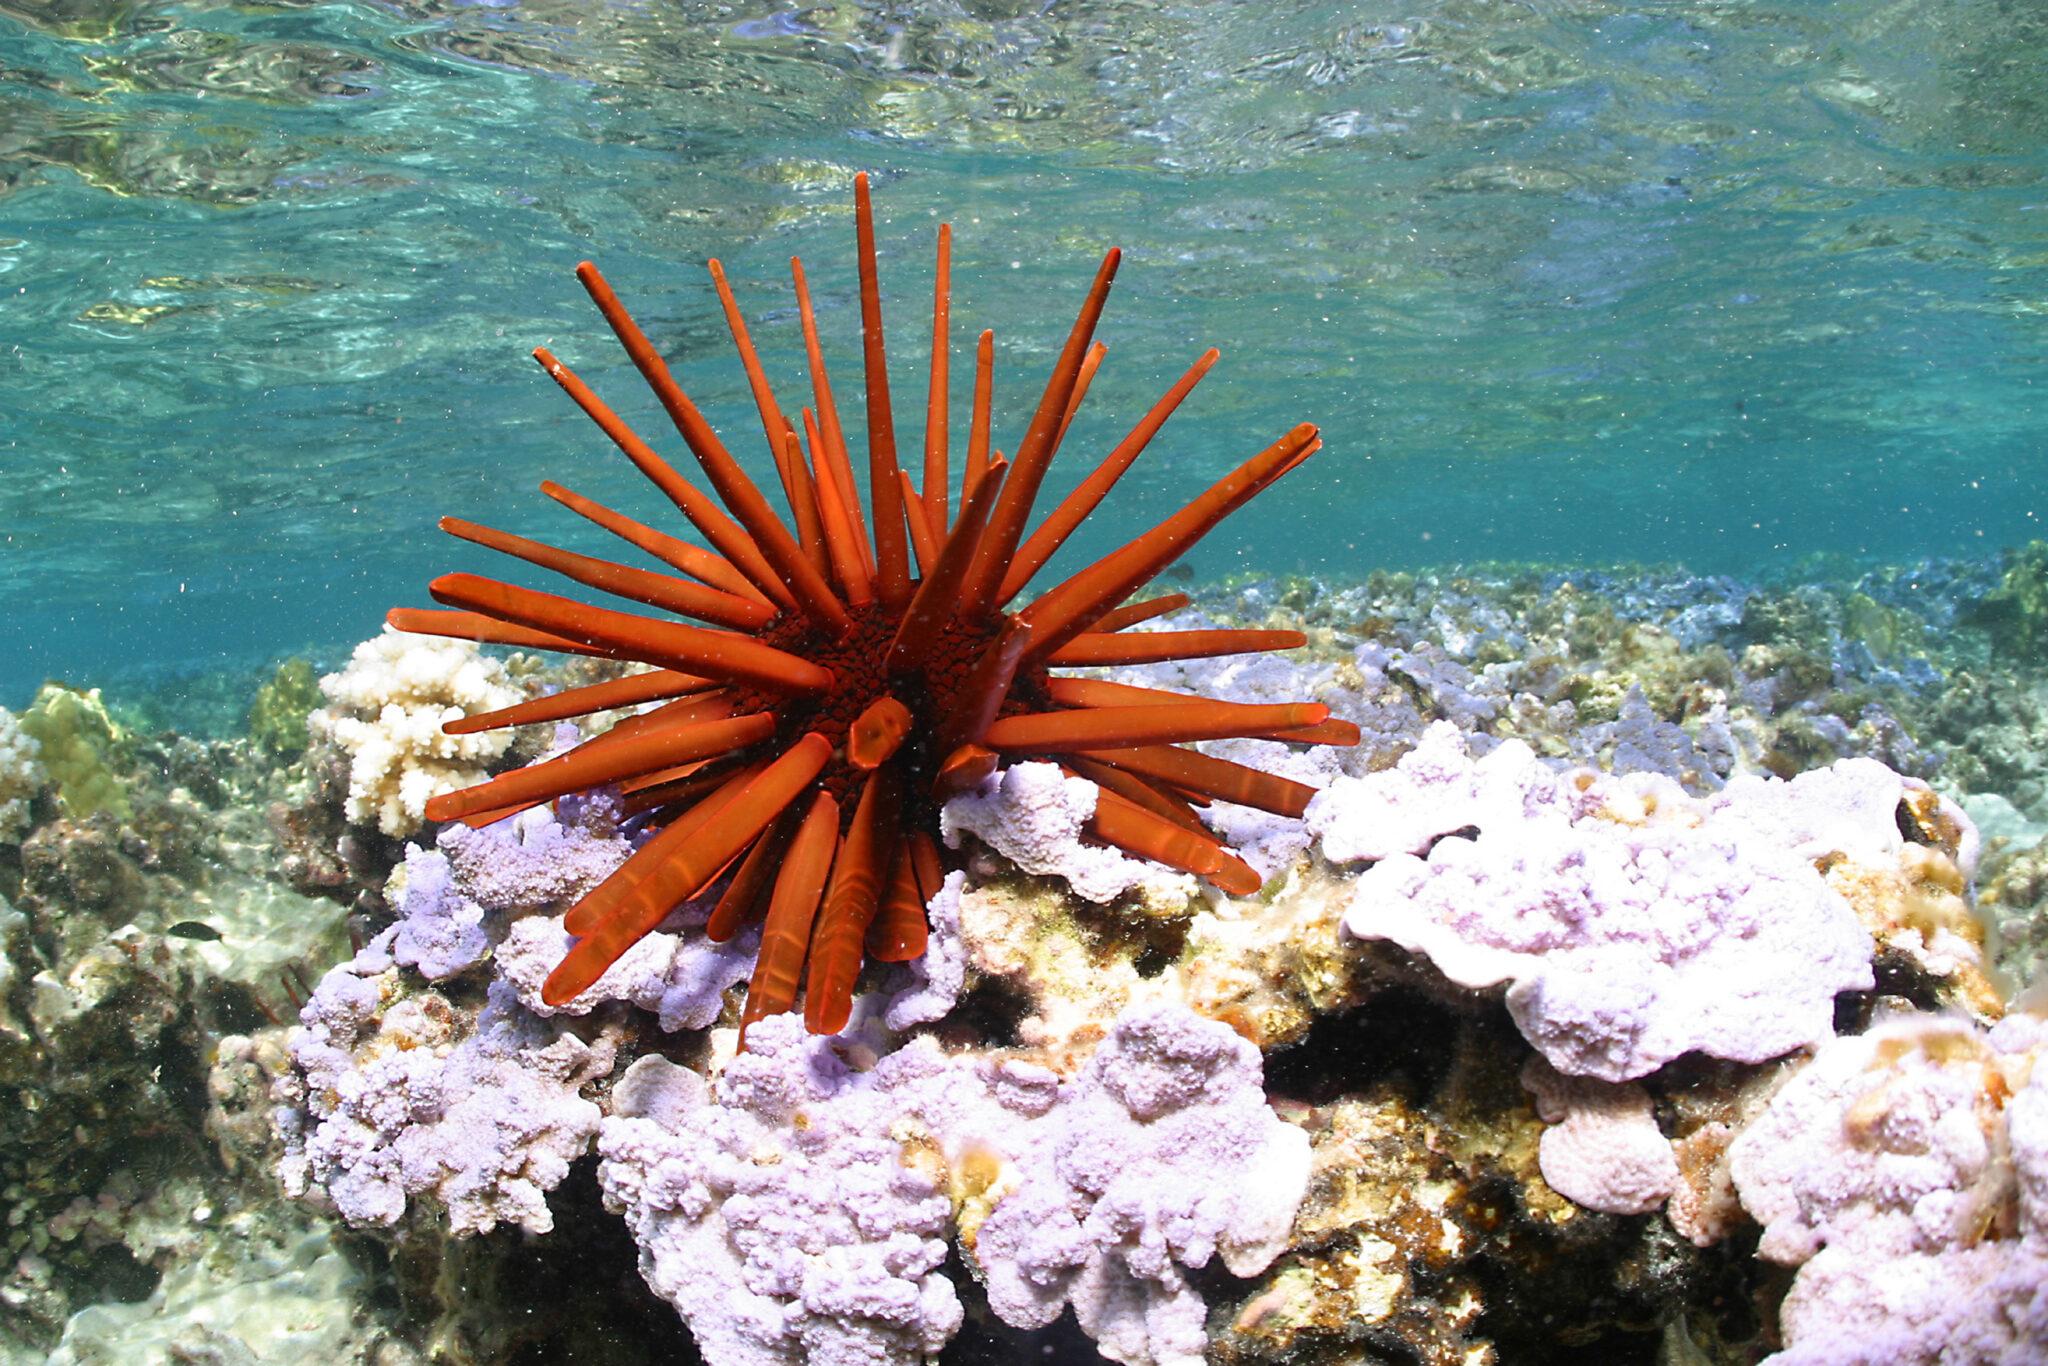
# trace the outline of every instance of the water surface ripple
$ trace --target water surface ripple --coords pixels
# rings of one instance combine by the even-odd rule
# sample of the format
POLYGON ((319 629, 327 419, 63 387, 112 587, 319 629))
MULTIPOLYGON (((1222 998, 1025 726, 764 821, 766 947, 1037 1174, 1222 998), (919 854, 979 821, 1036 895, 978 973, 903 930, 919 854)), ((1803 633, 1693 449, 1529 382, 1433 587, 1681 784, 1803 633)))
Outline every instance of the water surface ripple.
POLYGON ((1683 4, 1524 3, 772 5, 515 0, 374 4, 0 2, 0 703, 17 706, 46 674, 75 680, 357 640, 457 554, 430 531, 442 511, 594 545, 532 492, 548 474, 654 517, 660 509, 524 355, 550 344, 654 434, 658 426, 567 272, 597 257, 757 469, 748 401, 700 262, 722 256, 785 383, 799 375, 785 261, 810 261, 845 386, 854 374, 848 179, 876 171, 901 412, 919 413, 932 228, 942 214, 957 224, 957 340, 994 325, 1009 446, 1096 255, 1114 241, 1129 253, 1104 334, 1111 352, 1062 474, 1070 482, 1208 342, 1226 357, 1078 554, 1098 551, 1301 417, 1324 424, 1329 449, 1201 555, 1198 568, 1332 571, 1479 559, 1682 560, 1704 570, 1742 570, 1818 552, 1889 557, 1983 551, 2040 534, 2048 313, 2048 9, 2007 3, 1683 4))

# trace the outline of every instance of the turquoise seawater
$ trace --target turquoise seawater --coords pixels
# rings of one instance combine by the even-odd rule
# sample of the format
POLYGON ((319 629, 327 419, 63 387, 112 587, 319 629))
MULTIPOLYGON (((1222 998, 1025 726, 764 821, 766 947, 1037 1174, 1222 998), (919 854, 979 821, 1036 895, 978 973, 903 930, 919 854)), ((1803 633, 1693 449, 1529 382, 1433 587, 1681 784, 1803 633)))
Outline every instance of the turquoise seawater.
POLYGON ((1300 419, 1323 425, 1327 449, 1204 544, 1193 568, 1330 573, 1491 560, 1682 563, 1702 571, 1760 573, 1826 557, 1984 556, 2042 534, 2048 419, 2048 12, 2037 3, 1633 4, 1416 0, 1362 4, 691 4, 426 0, 379 4, 0 0, 0 703, 19 708, 46 675, 84 684, 345 648, 443 569, 484 563, 433 530, 446 512, 596 550, 603 538, 535 493, 547 476, 657 521, 665 507, 525 355, 546 343, 655 438, 667 431, 569 272, 596 258, 759 477, 770 467, 703 263, 725 260, 778 381, 794 391, 802 373, 786 260, 806 258, 843 401, 856 406, 850 176, 874 172, 903 446, 918 450, 934 227, 956 225, 955 406, 964 412, 974 331, 997 330, 997 445, 1011 448, 1102 249, 1127 252, 1102 333, 1110 353, 1048 490, 1070 485, 1206 344, 1225 356, 1066 561, 1108 549, 1300 419))

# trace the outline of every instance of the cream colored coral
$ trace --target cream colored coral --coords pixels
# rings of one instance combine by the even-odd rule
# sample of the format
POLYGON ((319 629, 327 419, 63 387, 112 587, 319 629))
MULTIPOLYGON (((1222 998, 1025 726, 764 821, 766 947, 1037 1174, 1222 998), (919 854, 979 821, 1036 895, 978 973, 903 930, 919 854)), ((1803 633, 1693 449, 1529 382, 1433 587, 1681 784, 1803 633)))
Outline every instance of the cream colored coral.
POLYGON ((314 735, 328 737, 350 756, 350 774, 346 813, 351 822, 374 823, 386 834, 403 837, 422 825, 426 800, 433 795, 485 780, 485 764, 504 753, 513 740, 510 729, 455 737, 442 733, 442 722, 462 715, 505 707, 520 701, 523 694, 509 683, 504 664, 483 655, 474 643, 406 635, 388 629, 381 635, 358 645, 347 668, 320 680, 329 704, 308 718, 314 735))
POLYGON ((0 707, 0 843, 16 843, 26 831, 29 818, 28 802, 45 781, 46 776, 38 757, 40 746, 35 739, 23 731, 13 713, 0 707))

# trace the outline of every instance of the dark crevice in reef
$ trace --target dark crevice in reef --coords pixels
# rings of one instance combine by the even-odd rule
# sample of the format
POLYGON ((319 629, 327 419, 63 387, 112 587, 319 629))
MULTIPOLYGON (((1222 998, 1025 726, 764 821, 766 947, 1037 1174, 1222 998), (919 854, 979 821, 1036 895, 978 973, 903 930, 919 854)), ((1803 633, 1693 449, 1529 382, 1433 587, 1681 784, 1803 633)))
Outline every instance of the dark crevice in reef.
POLYGON ((941 1271, 955 1285, 963 1306, 963 1326, 938 1356, 939 1366, 1016 1366, 1020 1363, 1056 1363, 1060 1366, 1089 1366, 1106 1361, 1078 1325, 1070 1309, 1050 1326, 1033 1332, 1007 1326, 990 1311, 983 1288, 956 1247, 950 1250, 941 1271))
POLYGON ((81 1290, 85 1287, 101 1302, 139 1303, 154 1293, 161 1279, 161 1274, 157 1269, 137 1260, 126 1246, 111 1244, 94 1250, 77 1274, 76 1280, 81 1290))
POLYGON ((1356 1009, 1337 1015, 1317 1017, 1302 1040, 1269 1056, 1264 1067, 1268 1097, 1314 1105, 1328 1104, 1344 1095, 1391 1083, 1411 1102, 1435 1092, 1452 1066, 1453 1055, 1442 1046, 1445 1039, 1480 1022, 1417 990, 1396 987, 1375 994, 1356 1009))
POLYGON ((1755 1342, 1765 1330, 1759 1304, 1755 1229, 1748 1229, 1706 1250, 1690 1245, 1659 1212, 1635 1217, 1582 1212, 1562 1224, 1528 1217, 1518 1208, 1513 1182, 1495 1176, 1475 1185, 1472 1198, 1514 1231, 1498 1248, 1513 1247, 1512 1256, 1490 1251, 1470 1265, 1485 1304, 1472 1336, 1492 1341, 1502 1361, 1544 1366, 1579 1366, 1588 1359, 1623 1366, 1653 1366, 1671 1359, 1666 1336, 1674 1332, 1732 1347, 1755 1342), (1694 1309, 1681 1324, 1671 1320, 1674 1305, 1694 1309))
POLYGON ((942 1038, 957 1038, 990 1048, 1012 1047, 1018 1045, 1020 1024, 1033 1012, 1030 997, 1008 982, 994 977, 982 977, 968 989, 938 1028, 942 1038))
POLYGON ((584 1158, 548 1199, 557 1228, 540 1238, 504 1228, 478 1238, 453 1239, 441 1227, 402 1228, 394 1234, 351 1237, 352 1253, 377 1272, 370 1283, 395 1285, 396 1297, 383 1303, 399 1334, 439 1362, 499 1366, 546 1366, 567 1362, 603 1362, 607 1366, 695 1366, 703 1360, 674 1309, 651 1293, 637 1272, 637 1249, 623 1221, 602 1209, 595 1158, 584 1158))

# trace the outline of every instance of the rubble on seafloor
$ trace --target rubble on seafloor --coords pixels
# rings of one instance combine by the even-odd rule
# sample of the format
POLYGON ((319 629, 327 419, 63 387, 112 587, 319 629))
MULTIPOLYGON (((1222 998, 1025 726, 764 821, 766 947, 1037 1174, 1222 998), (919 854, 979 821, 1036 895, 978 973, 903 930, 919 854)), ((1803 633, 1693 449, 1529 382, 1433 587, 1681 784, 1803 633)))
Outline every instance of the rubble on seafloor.
POLYGON ((945 811, 952 862, 923 959, 871 970, 848 1029, 825 1039, 773 1018, 734 1053, 750 940, 710 945, 690 904, 574 1001, 547 1007, 537 987, 566 945, 560 914, 630 848, 606 799, 568 800, 483 830, 418 825, 424 792, 540 754, 545 734, 496 755, 437 743, 447 707, 496 705, 570 680, 525 658, 381 636, 325 681, 293 664, 262 688, 241 737, 203 740, 152 730, 116 698, 55 686, 0 724, 1 1361, 420 1361, 997 1362, 1027 1359, 1193 1362, 2026 1362, 2048 1350, 2048 1035, 2032 988, 2048 939, 2048 698, 2025 556, 1770 587, 1672 573, 1381 575, 1351 585, 1268 578, 1203 588, 1169 626, 1275 623, 1311 634, 1294 659, 1202 660, 1112 676, 1247 701, 1310 696, 1361 727, 1364 743, 1344 752, 1235 740, 1210 746, 1324 789, 1302 821, 1217 804, 1204 814, 1267 881, 1239 899, 1083 841, 1090 785, 1021 763, 945 811))

